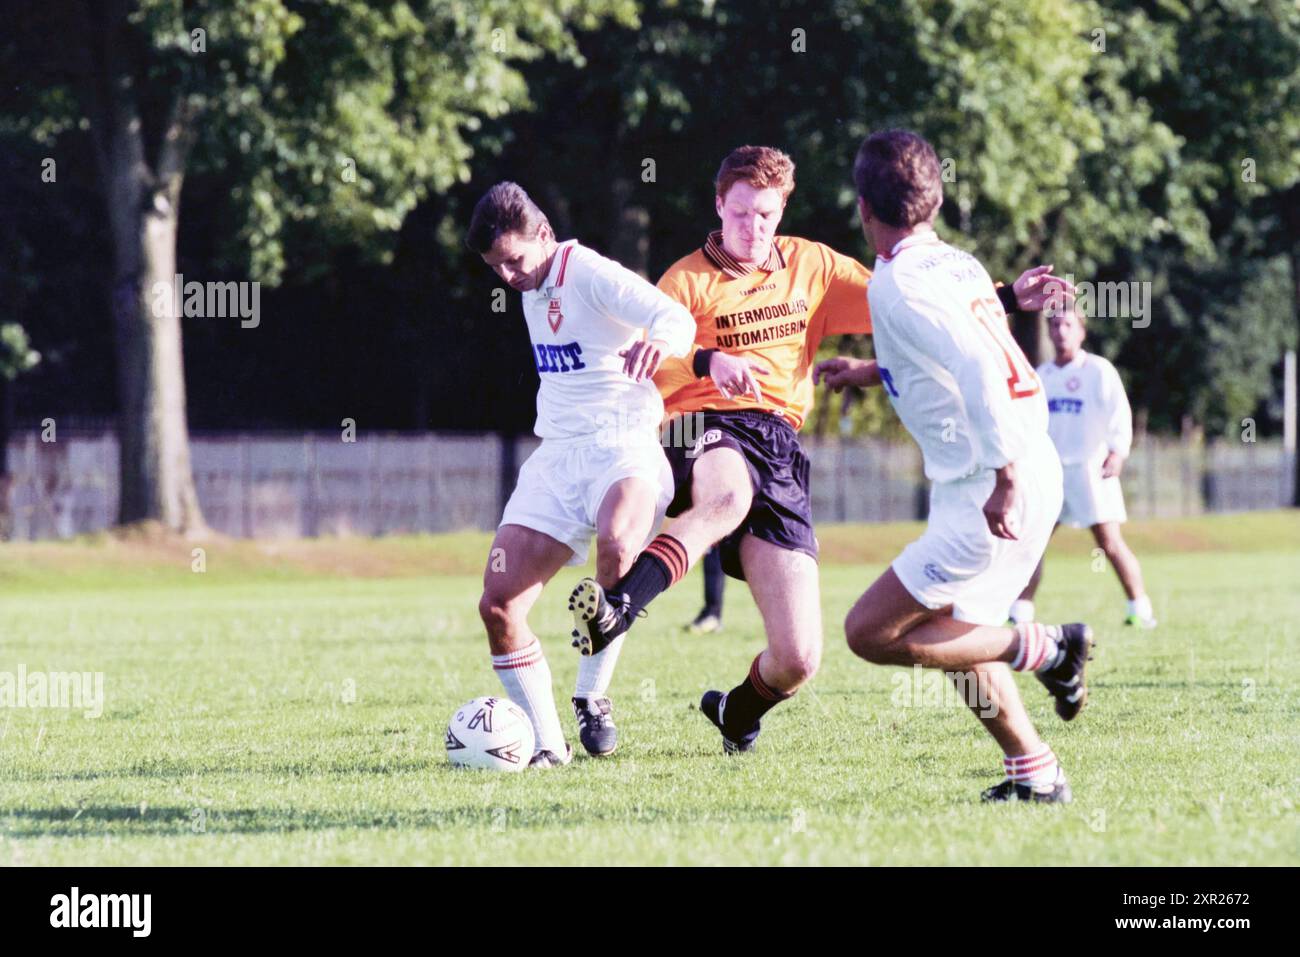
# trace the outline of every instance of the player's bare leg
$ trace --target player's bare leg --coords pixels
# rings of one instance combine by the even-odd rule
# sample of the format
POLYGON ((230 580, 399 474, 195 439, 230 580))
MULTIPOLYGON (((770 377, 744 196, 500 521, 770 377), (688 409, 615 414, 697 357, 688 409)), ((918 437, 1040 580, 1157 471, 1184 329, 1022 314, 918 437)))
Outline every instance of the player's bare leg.
POLYGON ((527 622, 527 616, 546 583, 572 558, 573 552, 568 546, 536 530, 517 525, 505 525, 499 528, 492 543, 484 573, 484 586, 479 605, 480 615, 487 630, 492 655, 511 654, 531 645, 536 639, 527 622))
POLYGON ((984 626, 958 621, 945 614, 937 614, 916 601, 891 568, 885 571, 856 602, 846 618, 845 629, 850 648, 860 657, 877 664, 913 665, 948 670, 964 669, 980 663, 995 661, 1011 662, 1021 641, 1015 628, 984 626))
POLYGON ((692 506, 672 520, 671 533, 685 548, 692 566, 713 545, 736 529, 750 510, 753 494, 753 488, 748 468, 742 455, 734 449, 722 447, 703 452, 692 468, 692 506))
POLYGON ((493 541, 484 574, 484 589, 478 607, 487 632, 493 665, 509 697, 531 717, 537 742, 534 762, 541 766, 567 763, 569 752, 555 707, 550 670, 540 644, 527 623, 527 615, 545 585, 573 555, 570 547, 538 531, 517 525, 502 525, 493 541))
POLYGON ((891 568, 881 575, 849 612, 845 624, 846 638, 853 653, 875 663, 938 667, 948 672, 974 712, 1003 750, 1007 780, 984 793, 985 800, 1009 800, 1012 796, 1033 800, 1069 800, 1068 786, 1056 771, 1056 759, 1039 737, 1025 709, 1010 670, 1034 670, 1056 699, 1057 714, 1067 720, 1073 719, 1087 699, 1082 673, 1091 647, 1091 636, 1086 626, 1070 625, 1057 629, 1032 623, 1011 628, 980 625, 953 620, 950 608, 931 610, 921 604, 908 592, 891 568), (1049 789, 1037 791, 1017 783, 1024 776, 1040 774, 1047 768, 1056 781, 1049 789))
POLYGON ((613 484, 602 499, 597 516, 596 541, 596 580, 605 588, 610 588, 628 571, 652 529, 655 518, 659 488, 642 478, 625 478, 613 484))
MULTIPOLYGON (((655 519, 660 488, 643 478, 629 477, 614 483, 604 495, 597 513, 597 582, 607 589, 626 574, 651 531, 655 519)), ((590 755, 599 756, 611 754, 617 748, 618 737, 608 691, 623 643, 619 637, 598 653, 581 658, 572 702, 582 744, 590 755)))
POLYGON ((1129 603, 1128 623, 1147 628, 1154 627, 1156 623, 1150 601, 1147 596, 1139 561, 1123 537, 1118 522, 1104 522, 1093 525, 1090 529, 1097 544, 1103 551, 1115 571, 1124 590, 1129 603))
POLYGON ((813 677, 819 667, 823 648, 823 634, 817 561, 805 553, 783 548, 747 534, 741 542, 741 560, 747 581, 764 623, 768 646, 757 658, 759 675, 769 687, 788 696, 813 677))
POLYGON ((818 671, 823 643, 817 562, 811 556, 746 535, 739 546, 742 568, 763 620, 768 642, 767 648, 752 660, 747 677, 725 694, 711 689, 701 698, 700 709, 720 731, 727 754, 751 750, 759 734, 761 718, 780 702, 789 698, 818 671))
POLYGON ((692 468, 692 506, 675 519, 667 531, 657 536, 613 585, 606 588, 591 580, 581 581, 570 597, 569 606, 575 617, 574 644, 584 656, 597 653, 628 630, 638 613, 661 593, 681 579, 708 548, 737 528, 751 507, 753 490, 749 472, 741 453, 729 448, 716 448, 702 454, 692 468))

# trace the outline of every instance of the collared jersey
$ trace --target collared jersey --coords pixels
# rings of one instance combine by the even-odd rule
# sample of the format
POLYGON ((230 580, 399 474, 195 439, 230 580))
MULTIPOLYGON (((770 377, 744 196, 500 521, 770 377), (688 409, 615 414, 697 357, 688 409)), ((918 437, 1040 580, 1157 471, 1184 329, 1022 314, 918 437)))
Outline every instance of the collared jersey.
POLYGON ((619 428, 645 434, 658 441, 657 429, 664 413, 661 398, 652 381, 635 382, 623 372, 624 360, 619 354, 641 338, 664 340, 670 355, 681 356, 688 352, 696 329, 688 311, 645 279, 572 239, 559 245, 546 280, 535 290, 522 292, 523 307, 540 379, 535 434, 548 439, 595 437, 619 428))
POLYGON ((1104 459, 1108 452, 1115 451, 1125 458, 1129 455, 1132 437, 1131 409, 1118 373, 1112 364, 1103 357, 1080 349, 1072 360, 1062 367, 1051 361, 1038 367, 1037 371, 1044 385, 1049 411, 1049 432, 1064 465, 1078 465, 1104 459))
POLYGON ((659 281, 659 288, 688 309, 695 320, 694 347, 683 359, 664 362, 655 378, 669 415, 706 410, 760 409, 783 416, 796 430, 801 427, 813 403, 812 367, 819 343, 825 336, 871 333, 871 321, 866 294, 870 271, 862 264, 822 244, 798 237, 777 236, 769 260, 760 266, 740 264, 723 251, 718 231, 701 248, 673 264, 659 281), (758 377, 763 398, 760 403, 749 395, 724 400, 709 377, 697 378, 693 370, 694 354, 701 349, 713 349, 754 359, 770 372, 758 377))
POLYGON ((953 481, 1024 458, 1040 437, 1046 442, 1047 407, 1037 375, 1010 334, 1006 315, 988 273, 974 257, 939 240, 933 232, 907 236, 887 255, 878 256, 869 292, 874 329, 873 340, 883 385, 902 422, 921 447, 926 475, 933 482, 953 481))

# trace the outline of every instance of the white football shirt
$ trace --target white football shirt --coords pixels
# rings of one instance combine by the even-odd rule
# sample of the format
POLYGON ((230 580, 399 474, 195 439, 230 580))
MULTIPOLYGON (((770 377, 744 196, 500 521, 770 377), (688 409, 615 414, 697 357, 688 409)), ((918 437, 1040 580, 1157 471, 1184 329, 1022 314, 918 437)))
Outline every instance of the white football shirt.
POLYGON ((976 258, 939 240, 935 233, 927 231, 901 240, 888 255, 879 255, 868 289, 874 344, 884 388, 904 425, 922 448, 926 477, 935 482, 954 481, 1022 459, 1047 433, 1048 411, 1038 376, 1012 337, 992 280, 976 258))
POLYGON ((1080 349, 1069 363, 1059 367, 1054 360, 1041 365, 1037 371, 1044 385, 1049 411, 1049 433, 1057 449, 1063 465, 1070 466, 1103 460, 1110 450, 1128 458, 1132 440, 1132 422, 1130 405, 1118 373, 1112 364, 1103 357, 1080 349))
POLYGON ((572 240, 559 244, 547 277, 538 289, 522 292, 522 301, 540 379, 535 434, 545 439, 617 436, 620 440, 652 437, 656 443, 663 414, 662 399, 651 378, 636 383, 623 371, 624 358, 618 355, 642 338, 664 340, 671 356, 685 357, 695 338, 696 324, 689 311, 649 282, 618 263, 572 240))

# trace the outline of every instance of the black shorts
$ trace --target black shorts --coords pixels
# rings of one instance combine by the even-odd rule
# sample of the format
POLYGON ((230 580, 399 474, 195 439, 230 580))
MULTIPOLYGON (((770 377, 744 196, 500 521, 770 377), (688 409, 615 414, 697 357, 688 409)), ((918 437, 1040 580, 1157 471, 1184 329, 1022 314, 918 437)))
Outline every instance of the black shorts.
POLYGON ((752 507, 738 528, 718 543, 723 568, 728 576, 744 581, 740 558, 740 541, 747 534, 789 550, 802 552, 817 560, 818 548, 811 515, 810 462, 799 445, 797 434, 791 425, 776 414, 754 411, 702 412, 700 437, 692 448, 671 443, 665 451, 673 472, 675 494, 666 514, 672 518, 689 509, 692 503, 692 470, 700 454, 719 447, 733 448, 743 456, 749 472, 753 491, 752 507))

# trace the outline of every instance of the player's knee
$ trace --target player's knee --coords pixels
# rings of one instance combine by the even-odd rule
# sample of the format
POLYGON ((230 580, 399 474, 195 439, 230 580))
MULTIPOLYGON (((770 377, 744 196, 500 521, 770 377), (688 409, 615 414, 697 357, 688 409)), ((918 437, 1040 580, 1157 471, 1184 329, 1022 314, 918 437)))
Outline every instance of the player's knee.
POLYGON ((598 563, 613 563, 622 568, 630 565, 635 558, 638 550, 639 542, 634 542, 628 535, 613 531, 598 533, 596 541, 598 563))
POLYGON ((734 528, 742 520, 749 510, 753 495, 747 490, 742 491, 731 488, 721 488, 712 494, 707 501, 707 510, 721 524, 734 528))
POLYGON ((883 656, 887 642, 876 625, 865 619, 856 606, 847 614, 844 625, 846 641, 851 651, 860 658, 872 663, 884 663, 883 656))

